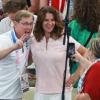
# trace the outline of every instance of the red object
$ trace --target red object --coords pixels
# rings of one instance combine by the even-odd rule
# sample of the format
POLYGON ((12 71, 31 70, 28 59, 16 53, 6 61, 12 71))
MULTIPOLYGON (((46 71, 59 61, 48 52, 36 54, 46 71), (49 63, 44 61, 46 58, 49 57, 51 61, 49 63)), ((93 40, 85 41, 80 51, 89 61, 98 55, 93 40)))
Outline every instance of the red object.
POLYGON ((52 7, 53 7, 59 11, 59 0, 52 0, 52 7))
POLYGON ((63 12, 65 3, 65 0, 62 0, 61 6, 61 10, 60 8, 59 10, 60 0, 52 0, 52 2, 51 6, 58 10, 59 11, 63 12))
MULTIPOLYGON (((63 12, 65 3, 65 0, 62 0, 61 8, 61 12, 63 12)), ((66 0, 66 1, 67 1, 68 0, 66 0)))
POLYGON ((97 63, 93 64, 86 74, 85 79, 84 77, 83 88, 82 93, 88 93, 91 98, 91 100, 100 100, 100 62, 95 62, 97 63))

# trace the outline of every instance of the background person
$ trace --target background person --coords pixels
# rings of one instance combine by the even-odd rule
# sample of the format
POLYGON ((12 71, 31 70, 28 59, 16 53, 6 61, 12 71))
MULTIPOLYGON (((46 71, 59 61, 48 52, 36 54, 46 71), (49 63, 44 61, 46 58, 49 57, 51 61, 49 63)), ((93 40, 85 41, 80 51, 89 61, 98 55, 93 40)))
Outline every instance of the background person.
POLYGON ((26 10, 27 8, 27 4, 25 0, 20 0, 16 1, 14 0, 11 0, 7 1, 4 5, 3 10, 4 8, 4 13, 7 13, 7 16, 1 20, 0 25, 0 34, 4 33, 8 31, 13 28, 13 23, 15 16, 16 12, 20 10, 26 10))
MULTIPOLYGON (((89 42, 92 39, 97 37, 98 33, 98 29, 100 22, 100 11, 99 13, 100 7, 100 1, 98 0, 74 0, 74 14, 73 18, 74 17, 72 21, 69 24, 70 29, 71 27, 71 36, 77 41, 84 46, 88 48, 89 46, 89 42), (89 41, 87 40, 89 39, 89 41), (89 38, 90 37, 90 40, 89 38)), ((78 64, 76 63, 71 63, 71 71, 70 69, 71 74, 75 74, 74 73, 76 70, 78 66, 78 64)), ((81 72, 75 72, 78 73, 78 74, 74 76, 78 76, 77 78, 75 77, 76 80, 79 77, 79 73, 81 72)), ((76 82, 75 81, 74 78, 72 83, 76 82)), ((74 86, 77 87, 77 85, 74 86)))
POLYGON ((15 16, 14 24, 14 28, 11 30, 5 33, 0 35, 0 99, 9 100, 22 100, 22 93, 20 79, 22 73, 25 68, 27 62, 29 49, 29 44, 30 46, 29 40, 28 40, 32 31, 33 25, 33 14, 27 11, 23 10, 22 11, 18 11, 15 16))
MULTIPOLYGON (((51 7, 42 7, 38 13, 38 15, 36 25, 35 27, 33 36, 32 41, 31 49, 32 55, 34 62, 34 63, 36 67, 36 90, 35 99, 33 100, 45 100, 49 99, 54 100, 61 100, 61 96, 63 80, 63 74, 65 66, 66 50, 66 45, 63 45, 63 29, 64 27, 61 18, 59 14, 56 10, 51 7)), ((70 38, 70 42, 76 43, 75 44, 75 49, 79 51, 82 54, 84 54, 85 50, 86 49, 82 46, 71 37, 70 38)), ((71 100, 71 87, 65 89, 65 100, 71 100)), ((70 76, 69 70, 67 70, 66 79, 67 80, 70 76)))
POLYGON ((91 41, 89 49, 87 55, 88 53, 87 58, 82 57, 81 55, 77 53, 74 57, 75 57, 76 60, 82 65, 85 70, 81 77, 79 81, 78 88, 79 93, 77 95, 75 100, 99 100, 100 98, 100 76, 99 78, 100 72, 99 73, 100 67, 100 51, 99 53, 100 49, 100 39, 98 38, 96 38, 91 41))

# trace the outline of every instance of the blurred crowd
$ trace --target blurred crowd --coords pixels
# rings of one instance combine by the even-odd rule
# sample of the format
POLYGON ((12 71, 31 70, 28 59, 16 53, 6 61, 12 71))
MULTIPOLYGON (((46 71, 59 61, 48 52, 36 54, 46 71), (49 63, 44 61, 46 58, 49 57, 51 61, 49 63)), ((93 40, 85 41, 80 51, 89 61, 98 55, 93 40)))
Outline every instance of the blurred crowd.
POLYGON ((100 83, 99 71, 100 63, 100 23, 100 0, 0 0, 0 67, 1 65, 0 72, 0 100, 22 100, 22 92, 27 89, 22 90, 21 84, 22 80, 22 75, 26 77, 26 73, 28 73, 28 78, 31 80, 36 80, 36 87, 35 98, 32 100, 61 100, 62 89, 63 81, 63 74, 65 65, 66 53, 67 52, 66 47, 69 48, 67 42, 63 46, 63 41, 65 29, 66 28, 70 30, 70 35, 68 39, 68 33, 65 40, 75 44, 75 54, 68 58, 67 66, 67 70, 65 84, 65 100, 72 100, 72 89, 74 88, 77 93, 76 94, 74 100, 99 100, 100 98, 100 83), (33 65, 37 68, 29 68, 30 64, 32 67, 33 65), (94 79, 98 79, 98 83, 94 81, 97 81, 94 79), (10 88, 10 92, 6 91, 10 88))

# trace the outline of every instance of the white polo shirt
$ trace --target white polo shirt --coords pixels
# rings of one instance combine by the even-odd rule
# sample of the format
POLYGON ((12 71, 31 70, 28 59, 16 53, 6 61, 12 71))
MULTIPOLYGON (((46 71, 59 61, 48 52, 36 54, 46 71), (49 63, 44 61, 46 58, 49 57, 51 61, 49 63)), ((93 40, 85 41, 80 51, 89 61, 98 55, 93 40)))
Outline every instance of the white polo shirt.
MULTIPOLYGON (((22 49, 18 49, 17 51, 18 53, 18 57, 15 56, 17 56, 16 51, 14 51, 4 58, 0 60, 0 99, 16 99, 21 98, 22 94, 21 88, 20 86, 19 75, 20 77, 19 71, 19 69, 21 74, 23 70, 25 66, 24 66, 26 62, 27 58, 26 57, 26 53, 29 53, 25 51, 27 50, 26 45, 27 44, 24 44, 23 49, 24 47, 24 52, 22 52, 22 49), (19 62, 17 66, 16 64, 16 58, 19 62)), ((12 40, 12 38, 11 34, 13 31, 14 30, 10 31, 0 35, 0 50, 5 49, 3 48, 8 48, 14 44, 12 40)), ((15 37, 15 32, 14 35, 15 37)), ((15 38, 17 38, 16 36, 15 38)))
MULTIPOLYGON (((32 43, 31 47, 32 55, 36 68, 36 90, 40 93, 61 93, 62 91, 63 79, 63 75, 65 67, 66 51, 66 45, 63 45, 63 37, 62 37, 57 40, 52 40, 54 39, 50 38, 47 45, 47 49, 46 46, 46 41, 45 37, 40 41, 42 42, 37 42, 33 36, 32 43)), ((71 37, 70 38, 70 42, 74 42, 75 44, 75 49, 77 50, 80 46, 81 45, 77 42, 71 37)), ((69 66, 67 66, 66 80, 70 77, 70 73, 68 69, 69 66)), ((66 91, 71 91, 71 88, 66 88, 66 91)))
POLYGON ((7 17, 3 18, 0 22, 0 34, 10 31, 12 28, 13 30, 13 23, 9 17, 7 17))

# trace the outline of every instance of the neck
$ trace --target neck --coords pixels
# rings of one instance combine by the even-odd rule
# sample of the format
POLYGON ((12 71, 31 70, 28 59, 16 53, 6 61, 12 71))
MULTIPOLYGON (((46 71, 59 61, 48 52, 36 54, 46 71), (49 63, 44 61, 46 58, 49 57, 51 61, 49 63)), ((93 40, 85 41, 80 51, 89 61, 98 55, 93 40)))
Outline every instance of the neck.
POLYGON ((47 39, 49 39, 50 35, 50 33, 45 33, 46 40, 47 39))
POLYGON ((48 42, 48 41, 50 37, 50 33, 45 33, 46 42, 48 42))
POLYGON ((14 28, 16 36, 18 39, 21 37, 18 33, 20 33, 14 28))

